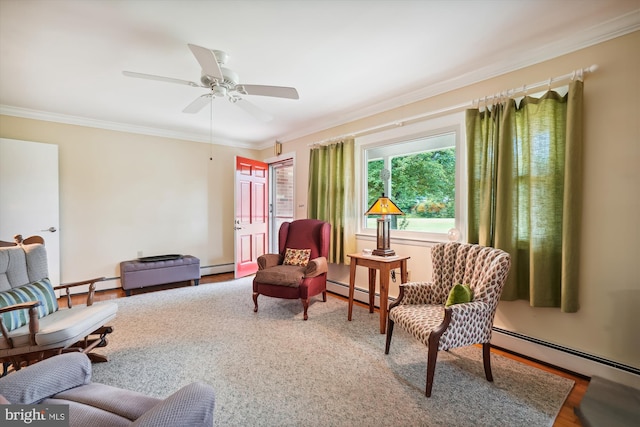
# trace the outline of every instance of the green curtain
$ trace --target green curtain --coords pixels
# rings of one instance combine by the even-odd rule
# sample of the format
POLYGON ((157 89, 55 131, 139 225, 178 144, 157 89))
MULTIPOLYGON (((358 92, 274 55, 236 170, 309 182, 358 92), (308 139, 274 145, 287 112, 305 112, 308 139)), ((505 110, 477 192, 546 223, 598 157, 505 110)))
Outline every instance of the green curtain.
POLYGON ((578 308, 580 230, 582 193, 582 109, 583 81, 573 81, 566 96, 550 91, 540 98, 525 97, 519 104, 511 98, 483 110, 473 109, 466 111, 466 123, 468 158, 468 207, 469 211, 468 234, 470 242, 500 248, 510 253, 512 260, 512 267, 502 295, 505 300, 525 299, 534 307, 560 307, 563 312, 576 312, 578 308))
POLYGON ((334 263, 349 264, 348 254, 355 252, 356 246, 355 236, 356 224, 356 213, 354 158, 354 140, 350 139, 334 144, 312 148, 310 153, 308 199, 308 217, 329 222, 332 227, 332 236, 328 261, 334 263))

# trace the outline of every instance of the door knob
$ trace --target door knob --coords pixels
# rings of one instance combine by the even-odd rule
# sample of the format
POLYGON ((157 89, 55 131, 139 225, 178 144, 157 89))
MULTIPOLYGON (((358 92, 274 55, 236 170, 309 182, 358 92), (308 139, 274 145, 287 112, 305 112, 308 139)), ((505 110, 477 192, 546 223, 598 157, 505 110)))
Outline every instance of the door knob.
POLYGON ((58 230, 56 228, 52 226, 53 227, 48 227, 50 228, 43 230, 39 230, 41 231, 45 231, 53 233, 54 233, 58 230))

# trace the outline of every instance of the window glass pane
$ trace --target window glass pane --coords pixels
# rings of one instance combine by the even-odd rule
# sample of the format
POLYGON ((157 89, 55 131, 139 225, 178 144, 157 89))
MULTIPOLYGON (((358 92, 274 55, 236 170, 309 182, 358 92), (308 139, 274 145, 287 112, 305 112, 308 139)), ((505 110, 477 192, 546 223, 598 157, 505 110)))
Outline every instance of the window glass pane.
POLYGON ((368 162, 368 191, 367 206, 371 206, 384 192, 384 188, 382 180, 380 178, 380 174, 383 168, 384 164, 383 159, 376 159, 368 162))
MULTIPOLYGON (((415 232, 438 233, 446 234, 448 230, 455 227, 456 190, 455 186, 456 166, 456 132, 448 132, 443 134, 426 137, 398 143, 379 146, 365 150, 366 154, 367 180, 367 206, 371 206, 384 192, 406 215, 391 217, 391 225, 393 229, 415 232)), ((377 216, 365 216, 365 228, 375 229, 377 216)))

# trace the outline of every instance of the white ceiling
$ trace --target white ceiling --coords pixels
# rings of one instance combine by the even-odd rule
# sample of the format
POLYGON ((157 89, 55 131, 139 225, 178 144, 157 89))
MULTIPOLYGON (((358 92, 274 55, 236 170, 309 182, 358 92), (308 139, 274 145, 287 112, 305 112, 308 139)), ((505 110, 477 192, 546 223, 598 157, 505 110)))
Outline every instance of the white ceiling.
POLYGON ((640 28, 640 0, 411 0, 297 0, 209 1, 201 0, 161 1, 143 0, 0 0, 0 113, 202 141, 211 141, 209 107, 194 116, 181 111, 206 89, 122 76, 123 69, 199 82, 200 68, 186 43, 224 51, 231 55, 226 65, 239 74, 242 83, 297 87, 300 100, 247 96, 247 100, 276 117, 264 124, 224 99, 214 100, 213 139, 224 144, 262 148, 277 139, 285 141, 519 68, 640 28))

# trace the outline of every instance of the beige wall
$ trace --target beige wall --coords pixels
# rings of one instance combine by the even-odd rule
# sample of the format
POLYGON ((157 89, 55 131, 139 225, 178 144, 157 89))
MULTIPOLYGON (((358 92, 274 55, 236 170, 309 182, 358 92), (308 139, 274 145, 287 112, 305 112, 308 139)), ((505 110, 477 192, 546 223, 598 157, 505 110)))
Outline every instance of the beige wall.
MULTIPOLYGON (((346 125, 285 143, 282 151, 294 154, 296 168, 295 217, 306 217, 309 143, 422 113, 448 107, 503 90, 548 79, 593 64, 601 66, 596 73, 587 77, 585 84, 585 161, 580 312, 573 314, 564 314, 555 309, 530 308, 525 301, 500 303, 495 325, 500 327, 640 368, 640 340, 635 313, 640 305, 640 282, 635 267, 640 260, 638 214, 640 210, 640 109, 639 105, 640 31, 568 55, 346 125)), ((201 258, 203 265, 233 263, 233 155, 265 159, 272 156, 272 147, 259 152, 220 146, 213 146, 214 160, 210 162, 211 145, 5 116, 0 116, 0 137, 58 144, 60 160, 61 236, 62 280, 67 281, 100 275, 117 276, 119 261, 137 257, 139 250, 145 255, 168 253, 189 253, 201 258)), ((392 245, 398 253, 411 256, 409 267, 415 280, 430 278, 429 245, 403 245, 396 242, 392 245)), ((348 284, 344 266, 332 266, 331 279, 348 284)), ((374 246, 374 241, 359 239, 358 249, 374 246)), ((358 286, 364 288, 365 274, 359 273, 358 286)), ((395 285, 390 294, 398 294, 395 285)))
MULTIPOLYGON (((296 217, 306 216, 306 194, 308 175, 309 143, 424 113, 449 107, 504 90, 542 81, 594 64, 600 68, 585 78, 584 107, 584 206, 583 210, 580 309, 576 314, 561 313, 558 309, 531 308, 526 301, 500 302, 495 326, 640 368, 640 335, 635 314, 640 306, 640 279, 636 271, 640 256, 640 216, 640 100, 640 31, 552 60, 381 114, 283 144, 283 151, 296 153, 296 217)), ((412 256, 408 266, 414 280, 427 280, 431 274, 428 247, 391 242, 397 253, 412 256)), ((330 279, 348 284, 348 273, 346 267, 332 265, 330 279)), ((366 275, 364 271, 357 274, 357 286, 366 289, 366 275)), ((375 246, 375 242, 359 238, 358 249, 375 246)), ((397 285, 392 285, 390 295, 397 295, 397 285)), ((269 157, 269 150, 264 150, 263 157, 269 157)))
POLYGON ((0 116, 0 137, 54 144, 59 145, 61 262, 61 281, 66 282, 104 275, 108 277, 119 277, 119 261, 137 258, 140 250, 144 256, 172 253, 189 254, 200 257, 202 266, 233 263, 233 195, 234 155, 256 157, 256 151, 202 143, 184 141, 6 116, 0 116))

